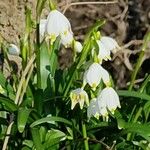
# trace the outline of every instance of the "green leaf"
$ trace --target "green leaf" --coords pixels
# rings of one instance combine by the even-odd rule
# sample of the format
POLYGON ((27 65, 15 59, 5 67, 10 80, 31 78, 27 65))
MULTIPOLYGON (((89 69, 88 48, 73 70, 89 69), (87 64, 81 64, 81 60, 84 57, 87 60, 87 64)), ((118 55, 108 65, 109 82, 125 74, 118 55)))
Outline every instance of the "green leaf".
POLYGON ((46 140, 44 144, 44 148, 47 149, 56 149, 57 148, 58 150, 59 143, 64 140, 66 139, 66 134, 59 130, 53 129, 48 131, 46 136, 46 140))
POLYGON ((46 43, 47 42, 43 42, 40 48, 40 68, 41 82, 41 87, 44 91, 46 89, 48 85, 47 84, 48 79, 50 75, 50 63, 49 58, 50 60, 50 55, 48 51, 48 47, 46 43))
POLYGON ((38 120, 34 122, 30 125, 31 128, 41 124, 44 123, 48 123, 55 124, 55 122, 61 122, 71 126, 73 124, 71 122, 66 119, 59 117, 55 117, 51 116, 53 117, 46 117, 38 120))
POLYGON ((2 97, 0 97, 0 103, 4 104, 4 106, 5 106, 7 111, 13 112, 17 110, 18 108, 18 106, 10 99, 2 97))
POLYGON ((144 37, 144 42, 142 48, 143 51, 145 51, 148 46, 148 45, 150 41, 150 32, 147 32, 144 37))
POLYGON ((37 128, 32 128, 31 130, 34 146, 35 144, 36 150, 44 150, 44 148, 42 144, 41 143, 40 134, 39 133, 39 129, 37 128))
POLYGON ((118 127, 121 129, 126 129, 124 130, 128 133, 138 133, 136 134, 140 135, 144 137, 146 137, 150 136, 150 124, 146 124, 145 122, 145 124, 135 123, 130 122, 126 122, 122 119, 117 118, 119 119, 117 119, 118 123, 118 127))
POLYGON ((46 1, 47 0, 38 0, 37 3, 36 9, 37 13, 37 15, 39 18, 41 14, 44 7, 44 5, 46 1))
POLYGON ((23 132, 28 119, 29 115, 31 111, 32 110, 25 107, 20 107, 18 111, 17 124, 19 132, 22 133, 23 132))
POLYGON ((45 141, 47 130, 45 127, 41 126, 39 131, 40 135, 41 142, 43 143, 45 141))
POLYGON ((28 147, 26 146, 21 149, 22 150, 32 150, 28 147))
MULTIPOLYGON (((120 95, 118 96, 129 97, 139 98, 141 101, 141 99, 144 100, 148 100, 149 101, 150 100, 150 96, 146 94, 138 92, 137 90, 137 92, 135 91, 122 90, 118 90, 117 93, 120 95)), ((135 100, 137 100, 136 98, 135 100)))
POLYGON ((25 145, 31 148, 33 147, 33 141, 31 140, 24 140, 23 143, 23 145, 25 145))
POLYGON ((8 97, 13 100, 15 99, 15 96, 13 88, 7 81, 2 72, 0 70, 0 84, 4 89, 6 91, 3 95, 8 97))
POLYGON ((57 70, 58 62, 58 52, 60 48, 60 38, 58 37, 54 44, 51 48, 50 59, 49 57, 50 61, 50 64, 51 74, 54 79, 56 68, 57 70))

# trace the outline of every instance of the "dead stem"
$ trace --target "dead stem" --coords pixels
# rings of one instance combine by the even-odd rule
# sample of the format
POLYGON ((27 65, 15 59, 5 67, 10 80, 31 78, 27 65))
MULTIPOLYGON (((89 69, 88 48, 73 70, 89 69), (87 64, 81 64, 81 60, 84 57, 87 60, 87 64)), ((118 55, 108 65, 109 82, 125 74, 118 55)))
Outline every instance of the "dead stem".
POLYGON ((76 2, 68 4, 68 2, 63 11, 63 14, 66 12, 69 7, 79 5, 102 5, 113 4, 118 3, 118 0, 114 0, 116 1, 110 1, 102 2, 104 1, 98 2, 76 2))

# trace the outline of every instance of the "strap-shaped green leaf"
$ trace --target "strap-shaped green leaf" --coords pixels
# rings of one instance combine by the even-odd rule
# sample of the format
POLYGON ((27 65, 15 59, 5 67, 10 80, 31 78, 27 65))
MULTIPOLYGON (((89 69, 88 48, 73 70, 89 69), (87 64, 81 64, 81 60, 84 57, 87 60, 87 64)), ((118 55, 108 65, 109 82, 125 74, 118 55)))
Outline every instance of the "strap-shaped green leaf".
POLYGON ((38 120, 32 123, 30 126, 32 128, 43 123, 48 123, 55 124, 55 122, 61 122, 71 126, 73 124, 71 122, 66 119, 59 117, 55 117, 51 116, 53 117, 46 117, 38 120))
POLYGON ((10 99, 2 97, 0 97, 0 103, 4 104, 5 107, 7 111, 13 112, 17 110, 18 108, 18 106, 10 99))
POLYGON ((29 115, 31 111, 31 109, 29 109, 26 107, 20 107, 18 111, 17 123, 19 132, 22 133, 23 132, 28 119, 29 115))

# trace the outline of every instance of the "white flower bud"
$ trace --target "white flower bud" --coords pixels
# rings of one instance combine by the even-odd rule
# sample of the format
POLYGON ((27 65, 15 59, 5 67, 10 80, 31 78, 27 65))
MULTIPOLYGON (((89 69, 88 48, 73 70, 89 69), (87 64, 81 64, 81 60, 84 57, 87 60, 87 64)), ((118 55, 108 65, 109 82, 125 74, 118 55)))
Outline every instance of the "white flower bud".
POLYGON ((10 55, 14 55, 18 56, 20 53, 20 49, 14 44, 10 44, 9 49, 8 47, 8 52, 10 55))
POLYGON ((74 41, 74 48, 75 52, 80 53, 81 52, 83 47, 82 44, 78 41, 74 41))

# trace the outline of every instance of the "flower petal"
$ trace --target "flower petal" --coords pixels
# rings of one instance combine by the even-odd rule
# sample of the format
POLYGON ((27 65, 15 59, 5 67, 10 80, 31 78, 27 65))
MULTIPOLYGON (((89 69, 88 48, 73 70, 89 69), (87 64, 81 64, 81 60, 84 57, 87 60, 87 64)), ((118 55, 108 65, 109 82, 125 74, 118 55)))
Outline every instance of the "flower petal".
POLYGON ((40 22, 40 26, 39 24, 40 28, 39 26, 40 30, 40 36, 43 37, 44 36, 46 27, 47 19, 41 19, 40 22))
POLYGON ((102 36, 102 38, 100 40, 104 45, 106 49, 112 51, 117 49, 118 47, 119 49, 119 46, 117 42, 115 42, 117 41, 112 38, 107 36, 102 36))
POLYGON ((77 103, 79 103, 81 109, 83 109, 84 103, 85 101, 88 105, 88 96, 86 92, 87 91, 85 91, 81 88, 77 88, 79 89, 76 89, 72 91, 71 90, 70 96, 72 104, 71 105, 71 109, 75 109, 74 108, 77 103))
POLYGON ((85 73, 84 76, 84 81, 85 79, 87 83, 94 89, 97 87, 100 82, 101 78, 101 66, 97 63, 93 63, 85 73))
POLYGON ((99 47, 99 52, 98 57, 100 65, 101 64, 103 59, 106 61, 111 59, 110 54, 110 50, 106 48, 104 44, 99 40, 97 40, 97 43, 99 47))

